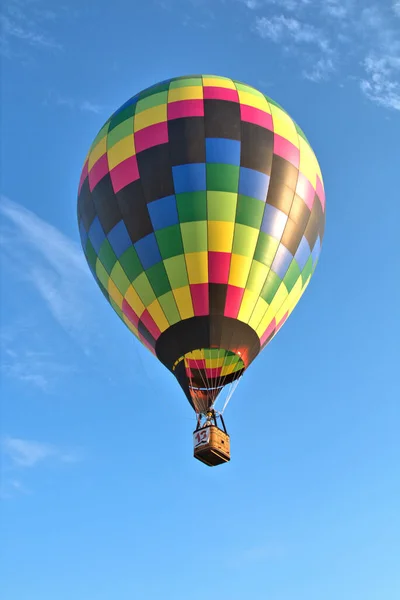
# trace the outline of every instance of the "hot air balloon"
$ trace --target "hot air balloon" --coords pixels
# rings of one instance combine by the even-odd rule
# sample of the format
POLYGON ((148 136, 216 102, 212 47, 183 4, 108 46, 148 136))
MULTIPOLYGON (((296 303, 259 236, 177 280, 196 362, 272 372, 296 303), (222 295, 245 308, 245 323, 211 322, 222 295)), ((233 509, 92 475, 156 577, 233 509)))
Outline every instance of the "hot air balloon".
POLYGON ((175 376, 198 417, 194 438, 194 456, 210 466, 230 460, 230 441, 222 415, 214 406, 221 389, 234 388, 243 373, 282 327, 308 285, 319 258, 325 223, 325 193, 319 164, 304 133, 279 104, 250 85, 216 75, 194 75, 173 78, 156 84, 132 97, 108 119, 95 138, 84 163, 78 191, 78 220, 82 246, 89 266, 101 291, 126 326, 175 376))

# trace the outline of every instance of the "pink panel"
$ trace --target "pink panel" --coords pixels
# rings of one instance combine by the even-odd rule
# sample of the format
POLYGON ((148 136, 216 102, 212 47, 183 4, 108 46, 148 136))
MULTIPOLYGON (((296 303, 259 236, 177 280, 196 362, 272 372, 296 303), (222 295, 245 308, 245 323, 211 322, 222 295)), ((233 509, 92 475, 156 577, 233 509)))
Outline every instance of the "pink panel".
POLYGON ((161 334, 161 332, 150 314, 147 309, 146 309, 143 313, 140 318, 140 320, 145 326, 150 333, 154 338, 156 341, 161 334))
POLYGON ((124 314, 129 320, 136 328, 138 327, 139 319, 139 317, 132 308, 126 300, 124 298, 122 305, 122 310, 124 314))
POLYGON ((206 370, 206 374, 208 379, 212 379, 217 378, 221 376, 221 367, 217 368, 210 368, 206 370))
POLYGON ((207 368, 206 367, 206 361, 203 359, 193 360, 195 359, 187 359, 187 365, 192 369, 198 370, 207 368))
POLYGON ((303 199, 306 204, 310 210, 312 209, 315 197, 315 191, 312 185, 306 177, 299 171, 297 184, 296 189, 296 194, 303 199))
POLYGON ((286 321, 288 317, 289 313, 287 312, 282 319, 281 319, 276 328, 276 332, 275 332, 276 334, 283 325, 286 321))
POLYGON ((292 164, 298 169, 300 162, 300 150, 289 141, 280 135, 274 134, 274 154, 275 154, 285 159, 292 164))
POLYGON ((262 346, 268 338, 274 331, 276 326, 276 323, 275 318, 274 318, 262 336, 260 341, 261 345, 262 346))
POLYGON ((324 188, 320 179, 318 175, 317 174, 316 192, 320 200, 323 211, 325 211, 325 193, 324 188))
POLYGON ((241 104, 241 120, 255 124, 270 130, 273 131, 272 115, 259 109, 241 104))
POLYGON ((232 285, 228 285, 226 301, 224 315, 228 317, 235 318, 237 317, 240 307, 242 299, 244 293, 244 289, 232 285))
POLYGON ((83 167, 81 174, 79 185, 78 193, 80 193, 81 188, 84 182, 88 175, 88 159, 87 159, 83 167))
POLYGON ((204 116, 204 105, 203 100, 197 99, 190 100, 185 100, 169 103, 167 108, 168 114, 168 120, 186 117, 200 116, 204 116))
POLYGON ((97 184, 109 171, 108 165, 107 154, 105 154, 94 164, 89 173, 89 186, 91 192, 97 184))
POLYGON ((139 338, 140 340, 143 344, 145 346, 155 355, 156 355, 155 349, 153 347, 143 336, 143 335, 139 333, 139 338))
POLYGON ((136 156, 132 156, 123 161, 110 171, 111 181, 115 194, 126 186, 139 178, 139 174, 136 156))
POLYGON ((230 89, 217 87, 206 87, 206 85, 203 89, 204 99, 214 99, 230 101, 235 102, 239 102, 239 98, 237 90, 230 89))
POLYGON ((208 260, 209 282, 212 283, 216 283, 227 284, 229 277, 229 272, 231 257, 231 253, 212 252, 208 252, 208 260))
POLYGON ((136 153, 138 153, 146 149, 168 142, 168 128, 166 120, 165 122, 158 123, 145 128, 139 131, 134 133, 134 138, 136 153))
POLYGON ((209 289, 208 282, 204 284, 191 284, 190 288, 195 316, 204 316, 209 314, 209 289))

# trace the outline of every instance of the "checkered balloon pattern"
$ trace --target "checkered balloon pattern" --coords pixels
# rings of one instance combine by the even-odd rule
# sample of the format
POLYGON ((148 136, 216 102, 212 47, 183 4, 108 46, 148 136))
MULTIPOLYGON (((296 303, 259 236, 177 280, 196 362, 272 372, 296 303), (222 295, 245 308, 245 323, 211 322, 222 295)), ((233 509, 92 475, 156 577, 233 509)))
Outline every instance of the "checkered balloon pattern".
POLYGON ((196 412, 203 412, 211 406, 224 386, 237 380, 283 325, 306 289, 318 261, 325 224, 325 195, 320 167, 304 133, 278 103, 254 88, 231 79, 209 75, 194 75, 161 82, 133 96, 110 117, 95 138, 83 166, 78 193, 78 219, 82 246, 91 271, 104 295, 121 319, 140 341, 174 374, 196 412))

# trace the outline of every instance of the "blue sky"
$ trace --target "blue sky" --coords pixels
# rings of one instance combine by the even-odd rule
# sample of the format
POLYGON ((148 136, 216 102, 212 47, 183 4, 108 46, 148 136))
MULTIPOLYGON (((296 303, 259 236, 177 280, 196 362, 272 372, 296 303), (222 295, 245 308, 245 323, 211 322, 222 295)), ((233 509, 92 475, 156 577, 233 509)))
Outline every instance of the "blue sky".
POLYGON ((399 439, 399 327, 398 170, 400 127, 400 3, 395 0, 160 0, 144 2, 5 0, 1 13, 2 113, 0 232, 1 268, 2 524, 3 534, 2 587, 4 600, 168 599, 295 600, 397 600, 400 594, 399 439), (232 441, 232 463, 212 470, 192 459, 193 413, 174 378, 125 329, 95 286, 80 250, 76 218, 76 194, 81 166, 91 141, 110 113, 137 91, 159 80, 187 73, 213 73, 232 77, 258 87, 285 107, 304 130, 320 160, 327 194, 327 227, 321 258, 310 286, 285 327, 247 372, 225 413, 232 441))

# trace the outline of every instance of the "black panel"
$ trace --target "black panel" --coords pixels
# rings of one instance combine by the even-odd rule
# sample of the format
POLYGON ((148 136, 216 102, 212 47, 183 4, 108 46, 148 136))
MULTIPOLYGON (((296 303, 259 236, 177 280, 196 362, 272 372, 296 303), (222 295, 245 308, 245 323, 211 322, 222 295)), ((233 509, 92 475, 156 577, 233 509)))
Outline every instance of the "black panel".
POLYGON ((294 190, 296 190, 297 183, 298 179, 298 168, 294 167, 290 162, 279 156, 275 155, 274 154, 272 164, 272 178, 277 179, 284 181, 287 186, 294 190))
POLYGON ((295 194, 294 190, 288 187, 283 179, 276 178, 274 174, 273 174, 270 180, 266 202, 271 205, 277 208, 283 212, 288 215, 290 211, 295 194))
POLYGON ((92 192, 92 196, 96 211, 106 236, 111 230, 122 218, 121 212, 117 203, 109 174, 106 174, 96 186, 92 192))
POLYGON ((140 180, 130 184, 121 190, 116 195, 117 199, 124 223, 128 231, 133 243, 153 232, 153 228, 148 211, 140 180))
POLYGON ((204 117, 192 117, 188 118, 175 119, 168 121, 168 133, 169 139, 170 159, 172 166, 194 163, 203 163, 206 161, 205 144, 205 140, 204 117))
POLYGON ((169 154, 170 151, 169 144, 161 144, 148 149, 137 154, 137 161, 144 194, 147 202, 150 202, 166 196, 174 195, 174 189, 171 165, 169 154))
POLYGON ((227 284, 223 284, 209 283, 209 315, 223 315, 224 312, 227 293, 227 284))
POLYGON ((241 166, 259 171, 269 175, 271 174, 273 155, 274 136, 273 132, 252 123, 241 122, 241 166))
POLYGON ((283 234, 282 239, 282 244, 290 251, 292 255, 295 255, 299 245, 304 233, 304 229, 301 229, 290 217, 287 221, 283 234))
POLYGON ((195 408, 193 405, 192 400, 189 389, 189 385, 185 366, 183 359, 177 366, 174 371, 174 374, 191 405, 195 408))
POLYGON ((294 220, 297 224, 300 230, 304 233, 306 227, 310 216, 311 212, 306 204, 303 199, 296 194, 293 201, 290 212, 290 218, 294 220))
POLYGON ((92 195, 90 191, 88 178, 86 178, 81 188, 78 200, 78 210, 82 219, 83 224, 87 232, 88 231, 96 215, 96 210, 93 202, 92 195))
POLYGON ((154 349, 155 344, 155 340, 142 321, 139 320, 138 326, 138 330, 141 335, 142 335, 144 339, 149 342, 149 343, 154 349))
POLYGON ((222 316, 206 317, 193 317, 174 324, 161 334, 156 343, 156 353, 159 360, 170 370, 177 359, 194 349, 218 347, 234 351, 240 348, 242 357, 247 367, 252 362, 259 352, 260 348, 260 341, 255 331, 248 325, 240 321, 222 316))
POLYGON ((324 232, 324 228, 325 222, 324 213, 322 212, 322 208, 319 201, 315 199, 308 224, 305 231, 305 236, 310 245, 311 250, 312 249, 319 234, 322 243, 322 239, 324 232))
POLYGON ((206 99, 204 102, 205 126, 205 134, 206 138, 224 138, 236 140, 240 140, 241 136, 241 126, 240 103, 220 100, 214 100, 206 99))

